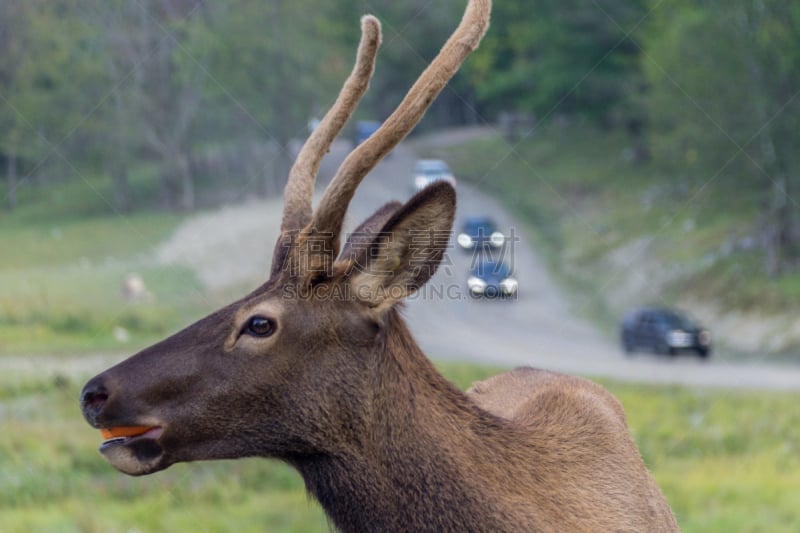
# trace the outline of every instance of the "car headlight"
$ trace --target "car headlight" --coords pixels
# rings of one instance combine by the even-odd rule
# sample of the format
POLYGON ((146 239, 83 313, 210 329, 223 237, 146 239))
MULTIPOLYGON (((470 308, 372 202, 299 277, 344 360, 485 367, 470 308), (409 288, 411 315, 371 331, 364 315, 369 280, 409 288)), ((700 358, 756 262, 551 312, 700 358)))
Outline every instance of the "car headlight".
POLYGON ((701 330, 698 335, 698 343, 703 346, 709 346, 711 343, 711 336, 709 331, 705 330, 701 330))
POLYGON ((691 335, 681 330, 673 330, 668 333, 667 338, 667 342, 671 347, 680 348, 688 347, 691 343, 691 335))
POLYGON ((416 176, 414 181, 416 189, 421 189, 425 188, 428 184, 428 179, 424 176, 416 176))
POLYGON ((464 248, 471 248, 473 245, 473 239, 468 235, 464 233, 460 233, 457 238, 457 243, 464 248))
POLYGON ((504 279, 500 282, 500 286, 504 293, 509 294, 515 294, 518 288, 518 282, 514 277, 509 277, 504 279))
POLYGON ((493 232, 490 237, 490 242, 494 247, 500 247, 504 244, 505 240, 505 236, 500 232, 493 232))
POLYGON ((674 346, 680 343, 681 337, 681 333, 683 332, 673 330, 669 332, 667 336, 668 344, 672 346, 674 346))
POLYGON ((477 293, 482 293, 487 288, 487 284, 484 280, 476 276, 472 276, 467 280, 467 284, 470 290, 471 291, 477 293))

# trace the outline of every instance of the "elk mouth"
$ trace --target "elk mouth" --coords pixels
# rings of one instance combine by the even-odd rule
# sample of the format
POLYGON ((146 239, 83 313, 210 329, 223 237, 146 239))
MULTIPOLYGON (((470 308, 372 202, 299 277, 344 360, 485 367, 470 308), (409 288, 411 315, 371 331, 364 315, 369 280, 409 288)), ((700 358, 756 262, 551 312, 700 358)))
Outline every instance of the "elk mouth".
POLYGON ((163 469, 160 465, 164 450, 158 441, 164 430, 161 426, 129 426, 106 429, 101 429, 101 433, 106 440, 99 447, 100 453, 116 468, 122 472, 131 475, 145 475, 163 469))
POLYGON ((134 439, 143 438, 158 439, 164 431, 160 426, 122 426, 108 429, 101 429, 101 435, 106 439, 101 445, 101 451, 104 447, 128 443, 134 439))

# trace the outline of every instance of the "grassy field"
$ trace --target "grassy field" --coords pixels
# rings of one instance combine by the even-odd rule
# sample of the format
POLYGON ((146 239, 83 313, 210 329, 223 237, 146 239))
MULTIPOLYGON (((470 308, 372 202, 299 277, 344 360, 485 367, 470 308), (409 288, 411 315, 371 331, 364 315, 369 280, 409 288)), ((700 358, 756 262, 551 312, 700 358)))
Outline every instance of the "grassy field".
MULTIPOLYGON (((54 374, 42 379, 28 374, 4 373, 0 378, 0 527, 2 533, 53 532, 128 532, 217 531, 326 532, 329 527, 318 505, 306 496, 300 477, 286 466, 273 461, 253 459, 235 461, 176 465, 163 472, 142 478, 129 478, 110 467, 96 451, 101 437, 84 422, 78 410, 77 395, 85 377, 54 374)), ((661 485, 685 532, 796 532, 800 526, 800 417, 797 395, 661 388, 606 383, 625 405, 632 431, 645 459, 661 485)), ((463 388, 497 370, 473 365, 448 363, 440 366, 445 374, 463 388)))
POLYGON ((0 354, 53 353, 73 353, 91 350, 125 349, 126 345, 158 338, 194 317, 193 309, 209 298, 201 292, 192 272, 184 268, 154 263, 150 258, 154 247, 171 233, 184 217, 179 215, 156 212, 141 212, 131 215, 117 215, 106 203, 101 183, 78 180, 65 184, 24 189, 19 206, 14 212, 0 212, 0 354), (152 296, 138 302, 127 302, 121 291, 123 279, 133 271, 143 277, 152 296))

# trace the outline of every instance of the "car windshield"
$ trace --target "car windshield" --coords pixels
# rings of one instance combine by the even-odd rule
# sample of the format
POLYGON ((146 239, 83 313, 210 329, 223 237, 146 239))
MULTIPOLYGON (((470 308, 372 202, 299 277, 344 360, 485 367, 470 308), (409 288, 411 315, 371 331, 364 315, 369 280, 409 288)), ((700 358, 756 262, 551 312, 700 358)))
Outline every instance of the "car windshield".
POLYGON ((511 274, 511 269, 505 262, 498 260, 486 259, 478 262, 472 269, 472 275, 483 278, 492 278, 503 279, 508 278, 511 274))
POLYGON ((473 218, 466 221, 463 228, 463 232, 471 236, 481 236, 488 237, 496 231, 496 225, 490 218, 473 218))
POLYGON ((434 174, 449 173, 449 169, 447 165, 442 161, 436 160, 422 160, 417 162, 416 169, 416 173, 421 174, 434 174))
POLYGON ((691 320, 685 315, 681 313, 673 311, 666 311, 658 314, 658 319, 670 328, 677 329, 690 330, 695 328, 695 326, 691 320))

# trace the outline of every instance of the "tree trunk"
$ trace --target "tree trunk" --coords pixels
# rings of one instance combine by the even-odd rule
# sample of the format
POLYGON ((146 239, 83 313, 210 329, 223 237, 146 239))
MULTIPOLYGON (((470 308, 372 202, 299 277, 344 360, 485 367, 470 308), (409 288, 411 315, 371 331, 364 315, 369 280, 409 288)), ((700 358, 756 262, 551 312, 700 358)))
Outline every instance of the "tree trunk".
POLYGON ((160 186, 162 198, 169 210, 174 211, 179 210, 180 206, 179 197, 180 185, 178 177, 177 165, 172 158, 165 157, 161 160, 160 169, 160 186))
POLYGON ((797 207, 791 198, 790 168, 782 157, 775 142, 770 124, 762 128, 760 136, 760 156, 765 172, 771 181, 770 191, 763 216, 764 225, 765 269, 768 276, 777 277, 788 269, 796 269, 800 256, 800 230, 798 226, 797 207))
POLYGON ((111 174, 113 195, 115 206, 118 212, 123 213, 129 213, 131 209, 131 195, 126 164, 120 160, 123 156, 120 154, 111 164, 111 174))
MULTIPOLYGON (((266 147, 265 151, 266 159, 257 167, 255 195, 261 198, 267 198, 271 193, 271 186, 274 181, 275 165, 274 161, 277 156, 278 149, 275 147, 275 143, 267 139, 264 143, 266 147)), ((248 197, 251 191, 247 191, 248 197)))
POLYGON ((7 199, 6 205, 8 210, 12 210, 16 207, 17 201, 17 159, 15 153, 8 153, 6 156, 6 163, 7 199))
POLYGON ((177 168, 180 178, 180 208, 184 211, 191 211, 195 209, 195 189, 193 176, 190 168, 188 155, 182 154, 177 158, 177 168))
POLYGON ((272 195, 278 195, 282 191, 287 179, 293 160, 290 141, 287 140, 278 146, 273 161, 273 180, 270 193, 272 195))
POLYGON ((766 177, 764 183, 767 190, 767 200, 761 213, 762 240, 765 273, 770 277, 777 277, 789 269, 797 269, 800 258, 800 230, 796 205, 789 194, 794 189, 792 181, 795 177, 796 168, 793 164, 792 157, 794 146, 783 141, 784 136, 777 125, 780 119, 774 115, 775 106, 787 101, 787 95, 776 97, 781 91, 776 79, 768 74, 770 70, 758 54, 758 36, 764 21, 764 8, 755 2, 752 9, 739 19, 744 23, 741 30, 752 45, 747 48, 747 61, 752 83, 752 95, 758 124, 764 124, 758 131, 758 168, 766 177))
MULTIPOLYGON (((116 208, 120 213, 128 213, 131 209, 131 195, 128 172, 127 171, 128 151, 127 132, 126 115, 122 97, 118 91, 114 91, 114 103, 116 128, 115 137, 117 152, 112 158, 110 173, 111 173, 113 195, 116 208)), ((112 72, 116 72, 113 69, 113 62, 110 62, 112 72)))
POLYGON ((765 270, 769 277, 776 277, 782 272, 785 238, 785 230, 783 220, 786 209, 786 199, 783 187, 785 180, 781 178, 774 181, 767 207, 765 218, 764 244, 765 248, 765 270))
MULTIPOLYGON (((295 131, 292 125, 292 101, 294 97, 294 91, 290 73, 290 69, 285 56, 278 54, 270 67, 280 81, 275 101, 278 105, 274 107, 275 116, 274 131, 273 131, 276 148, 273 161, 273 171, 271 183, 266 183, 267 195, 277 195, 281 193, 286 182, 292 162, 291 140, 295 131)), ((272 33, 271 37, 282 49, 286 47, 285 30, 285 0, 273 3, 272 33)))

